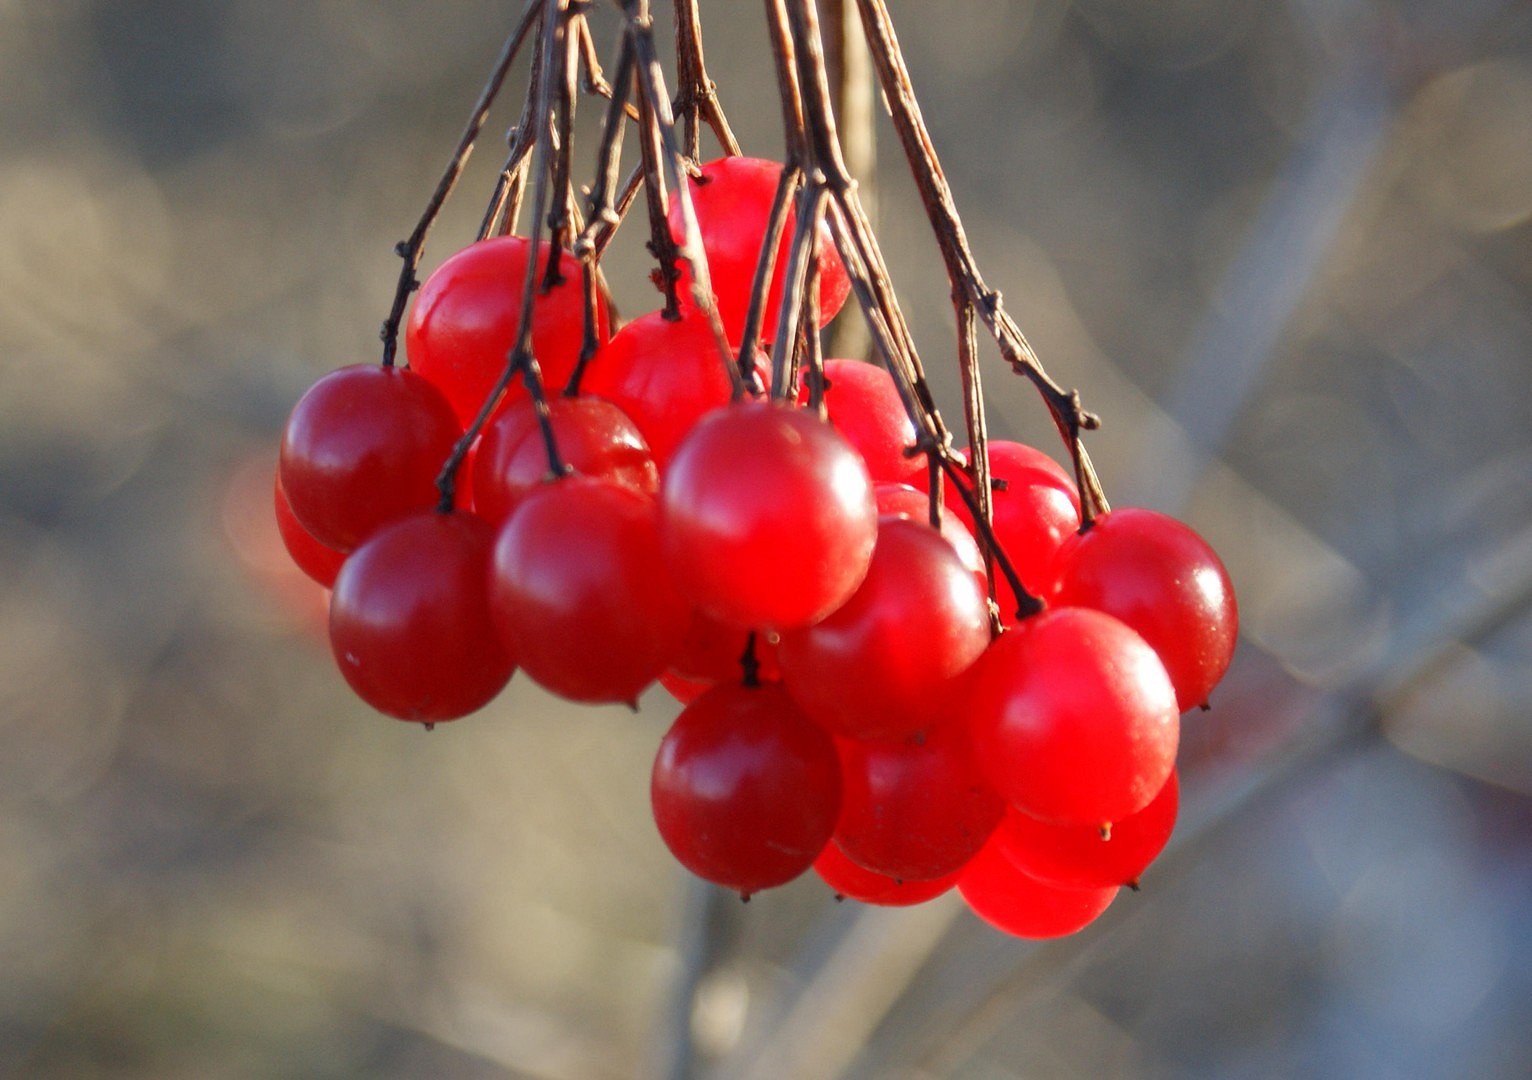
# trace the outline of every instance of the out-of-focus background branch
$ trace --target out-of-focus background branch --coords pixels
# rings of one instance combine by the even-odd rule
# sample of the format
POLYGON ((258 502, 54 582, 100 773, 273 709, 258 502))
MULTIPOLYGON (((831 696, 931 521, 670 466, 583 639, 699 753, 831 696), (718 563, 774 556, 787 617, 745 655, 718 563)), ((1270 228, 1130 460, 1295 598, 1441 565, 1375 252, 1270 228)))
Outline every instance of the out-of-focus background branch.
MULTIPOLYGON (((676 706, 654 693, 639 714, 564 706, 518 680, 496 705, 430 735, 373 715, 342 686, 322 641, 322 597, 288 568, 268 521, 276 432, 300 391, 330 366, 373 359, 397 264, 389 252, 415 219, 518 3, 0 0, 0 1068, 24 1076, 766 1076, 1525 1076, 1532 1067, 1532 9, 1502 0, 1156 0, 891 2, 922 102, 982 266, 1046 361, 1107 423, 1090 444, 1113 499, 1183 514, 1224 553, 1240 593, 1246 639, 1212 712, 1186 720, 1184 818, 1176 849, 1097 928, 1041 948, 999 938, 949 898, 916 911, 855 910, 809 879, 739 906, 686 883, 648 820, 648 762, 676 706)), ((879 231, 944 406, 958 414, 948 291, 901 154, 880 132, 879 231)), ((770 59, 756 5, 703 1, 709 67, 747 153, 781 154, 770 59)), ((522 65, 426 255, 426 270, 474 234, 524 81, 522 65)), ((992 366, 991 432, 1054 447, 1045 414, 1028 386, 992 366)), ((636 231, 613 247, 608 273, 625 314, 656 306, 636 231)))

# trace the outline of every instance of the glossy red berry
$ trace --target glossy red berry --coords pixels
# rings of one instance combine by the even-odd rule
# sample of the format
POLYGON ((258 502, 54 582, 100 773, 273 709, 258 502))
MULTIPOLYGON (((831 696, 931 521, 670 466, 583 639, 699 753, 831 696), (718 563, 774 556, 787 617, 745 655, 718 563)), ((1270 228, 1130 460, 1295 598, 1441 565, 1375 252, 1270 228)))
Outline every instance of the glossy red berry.
POLYGON ((986 922, 1003 932, 1026 939, 1050 939, 1078 932, 1102 914, 1116 896, 1118 888, 1065 888, 1044 883, 1026 874, 1014 865, 993 841, 979 852, 959 877, 958 888, 972 911, 986 922))
POLYGON ((429 382, 409 371, 372 365, 356 365, 335 370, 318 381, 296 404, 283 434, 279 469, 280 481, 296 520, 319 542, 341 551, 350 551, 384 525, 434 507, 439 496, 434 481, 462 431, 447 402, 429 382))
POLYGON ((495 542, 490 587, 492 611, 502 635, 528 676, 553 693, 582 702, 629 702, 660 675, 679 650, 691 612, 671 581, 660 552, 656 510, 653 500, 633 489, 586 477, 570 477, 548 485, 528 497, 501 530, 495 542))
POLYGON ((1170 676, 1181 711, 1202 705, 1232 660, 1238 629, 1237 605, 1229 575, 1216 554, 1193 530, 1172 518, 1146 509, 1122 508, 1100 516, 1089 530, 1070 539, 1059 551, 1055 566, 1059 582, 1052 603, 1104 611, 1132 627, 1156 651, 1170 676))
MULTIPOLYGON (((670 667, 674 672, 688 678, 717 682, 738 681, 743 675, 742 659, 752 632, 722 623, 701 611, 694 610, 680 651, 670 667)), ((773 635, 757 631, 753 646, 758 678, 765 681, 780 681, 781 677, 777 654, 778 645, 773 635)))
MULTIPOLYGON (((764 242, 774 195, 782 168, 781 163, 733 155, 702 164, 700 176, 691 179, 689 188, 708 260, 709 271, 722 322, 731 341, 741 340, 758 257, 764 242)), ((820 327, 828 323, 841 308, 850 292, 850 283, 827 225, 821 225, 819 237, 819 289, 820 327)), ((762 326, 763 339, 770 340, 774 334, 791 241, 792 220, 790 215, 778 248, 762 326)), ((670 226, 678 240, 684 235, 679 201, 671 201, 670 226)), ((689 274, 683 261, 682 299, 689 298, 689 274)))
POLYGON ((931 900, 951 889, 958 879, 957 873, 926 881, 900 880, 864 868, 851 861, 835 844, 827 844, 813 865, 816 874, 840 897, 880 906, 899 907, 910 906, 931 900))
POLYGON ((971 570, 963 566, 949 544, 930 527, 900 518, 884 518, 879 521, 876 544, 866 577, 845 603, 813 626, 783 632, 779 654, 789 691, 811 717, 834 733, 860 739, 896 739, 932 726, 948 705, 956 681, 983 652, 991 641, 985 597, 971 570))
POLYGON ((1081 608, 1053 609, 1028 619, 996 641, 974 667, 968 710, 978 759, 990 784, 1016 808, 1048 821, 1095 826, 1117 822, 1146 807, 1170 777, 1179 740, 1179 716, 1169 679, 1155 654, 1136 633, 1114 618, 1081 608))
MULTIPOLYGON (((827 387, 824 397, 826 412, 831 423, 862 457, 874 481, 909 483, 927 470, 926 456, 910 457, 904 451, 915 444, 916 433, 891 376, 881 367, 860 360, 830 359, 824 364, 827 387)), ((808 395, 806 386, 799 397, 806 402, 808 395)))
POLYGON ((1172 834, 1178 809, 1179 789, 1175 772, 1147 807, 1114 823, 1104 837, 1100 827, 1046 823, 1013 809, 1008 812, 998 828, 995 843, 1008 858, 1029 875, 1053 884, 1076 887, 1103 887, 1135 884, 1142 873, 1162 851, 1172 834))
MULTIPOLYGON (((612 403, 593 397, 551 397, 547 404, 557 447, 563 462, 577 473, 626 486, 653 497, 658 491, 658 472, 647 446, 631 421, 612 403)), ((524 498, 550 479, 547 449, 532 401, 528 398, 512 403, 487 424, 476 446, 478 452, 472 469, 475 511, 493 524, 503 523, 524 498)))
POLYGON ((782 630, 807 625, 828 615, 848 599, 866 576, 878 527, 870 479, 858 455, 828 425, 811 414, 780 403, 761 401, 732 406, 706 417, 679 448, 661 484, 663 538, 669 566, 683 592, 708 614, 735 626, 782 630))
POLYGON ((842 809, 833 840, 855 864, 896 879, 926 880, 955 873, 984 845, 1000 821, 1006 805, 981 777, 962 724, 941 724, 925 735, 896 742, 837 741, 842 763, 842 809))
POLYGON ((598 396, 615 404, 637 427, 661 470, 665 468, 682 440, 704 415, 730 402, 733 388, 716 340, 706 320, 693 312, 677 320, 667 320, 660 311, 638 317, 622 328, 592 360, 581 382, 582 394, 598 396))
POLYGON ((321 543, 305 530, 293 514, 284 493, 279 474, 274 483, 275 515, 279 533, 285 548, 295 564, 309 577, 326 588, 333 588, 336 576, 345 558, 345 554, 321 543))
MULTIPOLYGON (((929 526, 929 493, 906 484, 880 482, 875 484, 875 497, 880 517, 899 517, 929 526)), ((976 540, 966 525, 952 513, 947 512, 942 515, 940 535, 948 541, 964 566, 974 573, 983 591, 987 593, 988 587, 984 561, 976 540)))
POLYGON ((652 772, 651 793, 655 822, 666 845, 682 864, 702 878, 746 894, 787 882, 807 870, 829 841, 840 805, 840 774, 832 739, 802 714, 780 686, 718 685, 687 706, 662 741, 652 772))
MULTIPOLYGON (((522 290, 530 244, 524 237, 507 236, 482 240, 454 254, 427 278, 412 306, 406 330, 406 346, 411 368, 437 386, 445 394, 465 428, 476 415, 504 370, 519 327, 522 290)), ((550 396, 563 388, 577 363, 584 336, 584 304, 579 261, 565 252, 558 260, 563 281, 546 292, 539 287, 533 303, 532 349, 550 396)), ((528 395, 519 377, 508 387, 507 402, 528 395)), ((598 304, 598 338, 604 341, 607 334, 605 310, 598 304)), ((547 258, 547 246, 540 248, 540 267, 547 258)))
POLYGON ((335 658, 352 689, 377 710, 400 719, 433 722, 453 719, 477 710, 495 697, 513 673, 514 665, 491 622, 485 587, 492 533, 488 525, 468 513, 427 513, 400 521, 378 532, 347 559, 337 578, 330 608, 330 637, 335 658))
MULTIPOLYGON (((992 479, 1004 485, 992 491, 992 527, 997 540, 1010 559, 1025 588, 1034 596, 1045 596, 1053 589, 1053 560, 1062 544, 1080 528, 1079 496, 1063 468, 1042 452, 1023 444, 998 440, 989 443, 992 479)), ((944 490, 947 507, 971 530, 974 526, 973 518, 961 496, 947 479, 944 490)), ((1014 595, 1002 574, 996 573, 997 596, 1002 616, 1010 622, 1018 609, 1014 595)), ((916 484, 925 487, 924 478, 916 484)))

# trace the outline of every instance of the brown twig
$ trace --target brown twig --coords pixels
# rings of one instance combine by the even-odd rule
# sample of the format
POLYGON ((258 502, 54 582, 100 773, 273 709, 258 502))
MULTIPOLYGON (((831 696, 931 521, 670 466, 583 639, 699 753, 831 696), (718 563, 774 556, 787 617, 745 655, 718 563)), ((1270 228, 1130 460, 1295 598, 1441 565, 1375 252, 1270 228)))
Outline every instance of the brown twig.
POLYGON ((675 33, 677 64, 677 90, 672 110, 683 122, 683 144, 687 157, 694 161, 699 159, 700 141, 699 118, 708 123, 727 156, 738 156, 741 151, 722 109, 716 90, 716 85, 707 75, 704 58, 697 0, 675 0, 675 33))
POLYGON ((380 331, 383 348, 382 365, 392 368, 396 357, 398 333, 409 297, 419 286, 417 272, 429 231, 460 177, 493 103, 516 56, 538 17, 541 0, 532 0, 519 23, 507 39, 477 100, 455 150, 411 235, 396 245, 395 250, 403 262, 392 305, 380 331))

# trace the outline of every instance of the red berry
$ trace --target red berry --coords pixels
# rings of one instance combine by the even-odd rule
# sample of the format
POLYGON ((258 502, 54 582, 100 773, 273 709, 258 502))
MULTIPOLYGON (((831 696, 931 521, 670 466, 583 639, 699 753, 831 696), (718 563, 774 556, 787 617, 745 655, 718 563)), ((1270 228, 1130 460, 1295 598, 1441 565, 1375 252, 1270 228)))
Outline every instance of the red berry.
POLYGON ((850 860, 835 844, 827 844, 813 865, 815 872, 838 896, 874 905, 896 907, 910 906, 930 900, 948 891, 958 881, 957 873, 926 881, 900 880, 863 868, 850 860))
MULTIPOLYGON (((782 164, 734 155, 702 164, 700 177, 690 180, 689 190, 698 221, 721 320, 731 341, 739 341, 742 335, 758 258, 763 245, 782 164)), ((828 225, 819 226, 819 326, 825 326, 842 307, 850 291, 850 282, 835 247, 828 225)), ((763 316, 762 337, 769 341, 774 337, 783 282, 790 251, 792 220, 791 210, 780 241, 763 316)), ((669 210, 672 234, 680 241, 683 231, 680 203, 674 199, 669 210)), ((683 260, 682 298, 689 298, 689 273, 683 260)))
MULTIPOLYGON (((752 632, 723 624, 703 612, 694 610, 681 650, 671 665, 672 671, 687 678, 718 682, 739 681, 743 674, 742 658, 752 632)), ((780 681, 781 677, 777 656, 778 646, 769 634, 756 632, 754 646, 758 678, 765 681, 780 681)))
POLYGON ((401 719, 428 722, 450 720, 477 710, 495 697, 512 675, 515 666, 492 626, 485 590, 492 530, 472 514, 425 513, 400 521, 378 532, 347 559, 337 578, 330 609, 330 636, 334 654, 344 676, 356 693, 378 710, 401 719))
POLYGON ((626 487, 586 477, 571 477, 546 486, 528 497, 502 528, 495 543, 490 588, 492 609, 501 633, 528 676, 547 689, 572 700, 588 702, 630 702, 662 672, 678 652, 689 621, 690 608, 675 589, 661 557, 655 504, 651 498, 626 487))
POLYGON ((372 365, 353 365, 329 373, 308 390, 295 406, 282 437, 279 479, 297 521, 319 542, 341 551, 350 551, 382 526, 433 507, 439 498, 434 482, 462 430, 445 399, 429 382, 409 371, 372 365))
MULTIPOLYGON (((1063 468, 1040 451, 1022 444, 998 440, 989 443, 992 479, 1004 482, 1004 488, 992 491, 992 527, 997 540, 1010 559, 1025 588, 1035 596, 1046 596, 1053 586, 1053 560, 1061 545, 1080 528, 1079 496, 1063 468)), ((1012 621, 1017 609, 1015 596, 1004 576, 997 571, 997 598, 1003 618, 1012 621)), ((947 507, 971 530, 974 526, 973 516, 949 480, 944 488, 947 507)), ((916 482, 924 488, 925 479, 916 482)))
MULTIPOLYGON (((437 386, 449 400, 465 428, 477 414, 503 372, 518 332, 522 291, 530 245, 526 238, 507 236, 482 240, 454 254, 429 276, 412 306, 405 335, 410 367, 437 386)), ((539 287, 533 303, 532 349, 550 395, 563 388, 576 366, 584 336, 584 304, 579 261, 564 252, 558 260, 563 281, 546 292, 539 287)), ((605 308, 597 304, 597 337, 604 342, 607 332, 605 308)), ((527 396, 523 384, 516 378, 507 390, 507 401, 527 396)), ((549 249, 541 247, 539 276, 549 249)))
MULTIPOLYGON (((907 484, 880 482, 875 484, 875 496, 880 517, 898 517, 929 525, 929 494, 907 484)), ((988 580, 981 552, 973 535, 965 524, 953 514, 949 512, 942 515, 940 535, 949 542, 964 566, 975 574, 983 591, 988 591, 988 580)))
POLYGON ((1049 824, 1012 809, 1005 816, 997 832, 995 843, 1018 868, 1039 879, 1060 886, 1101 887, 1135 884, 1140 875, 1161 852, 1172 834, 1178 807, 1178 784, 1175 772, 1147 807, 1114 823, 1105 838, 1099 827, 1049 824))
POLYGON ((665 843, 680 862, 700 877, 746 894, 790 881, 810 867, 831 837, 840 803, 840 775, 832 738, 803 716, 779 685, 751 687, 734 684, 714 687, 686 708, 663 739, 652 771, 651 792, 655 822, 665 843))
MULTIPOLYGON (((908 483, 927 470, 926 456, 908 457, 904 449, 915 445, 916 433, 891 376, 881 367, 858 360, 830 359, 824 364, 827 383, 825 406, 830 422, 862 457, 873 480, 908 483)), ((807 401, 808 394, 806 386, 800 393, 800 400, 807 401)))
MULTIPOLYGON (((630 420, 614 405, 597 397, 551 397, 548 402, 551 424, 561 459, 578 473, 626 486, 651 496, 658 491, 658 473, 646 444, 630 420)), ((526 496, 543 485, 550 477, 546 445, 532 400, 525 398, 509 405, 487 424, 476 446, 478 452, 472 472, 476 512, 495 525, 503 523, 526 496)))
POLYGON ((1238 626, 1237 605, 1228 573, 1216 554, 1192 529, 1170 517, 1144 509, 1123 508, 1098 517, 1092 528, 1063 544, 1055 564, 1059 583, 1052 602, 1056 605, 1089 608, 1108 613, 1133 628, 1155 651, 1171 677, 1181 711, 1201 705, 1226 671, 1235 649, 1238 626))
POLYGON ((705 417, 680 448, 661 484, 663 535, 667 560, 683 592, 708 614, 737 626, 781 630, 807 625, 831 613, 849 598, 866 575, 876 535, 877 515, 869 478, 859 456, 829 426, 811 414, 780 403, 762 401, 736 405, 705 417))
POLYGON ((968 707, 977 756, 989 782, 1006 800, 1027 813, 1053 822, 1099 826, 1119 821, 1144 808, 1163 787, 1173 768, 1179 733, 1179 719, 1170 682, 1155 654, 1136 633, 1114 618, 1083 609, 1065 607, 1033 616, 996 641, 974 667, 968 707))
POLYGON ((333 588, 336 576, 345 558, 345 554, 321 543, 305 530, 293 514, 282 487, 279 473, 274 482, 275 515, 279 533, 286 549, 293 561, 306 575, 326 588, 333 588))
POLYGON ((1075 933, 1096 919, 1111 903, 1118 891, 1116 887, 1086 889, 1066 888, 1047 884, 1029 876, 1015 866, 993 841, 979 852, 959 877, 958 887, 971 910, 990 925, 1008 934, 1027 939, 1048 939, 1075 933))
POLYGON ((672 671, 665 671, 660 674, 657 681, 678 703, 687 706, 716 685, 712 680, 692 679, 677 674, 672 671))
POLYGON ((882 518, 878 526, 876 544, 866 577, 853 595, 834 612, 812 626, 783 633, 779 653, 788 690, 811 717, 836 734, 863 739, 902 737, 932 726, 952 695, 953 683, 985 650, 990 638, 985 597, 971 571, 963 566, 949 544, 931 528, 900 518, 882 518))
POLYGON ((1003 816, 1004 803, 981 778, 962 724, 942 724, 922 737, 893 742, 837 741, 842 763, 842 807, 833 841, 855 864, 901 880, 927 880, 955 873, 983 846, 1003 816))
POLYGON ((634 422, 662 471, 667 465, 679 444, 704 415, 730 402, 733 388, 716 340, 706 320, 692 312, 677 320, 667 320, 660 311, 638 317, 622 328, 592 360, 581 383, 581 392, 611 401, 634 422))

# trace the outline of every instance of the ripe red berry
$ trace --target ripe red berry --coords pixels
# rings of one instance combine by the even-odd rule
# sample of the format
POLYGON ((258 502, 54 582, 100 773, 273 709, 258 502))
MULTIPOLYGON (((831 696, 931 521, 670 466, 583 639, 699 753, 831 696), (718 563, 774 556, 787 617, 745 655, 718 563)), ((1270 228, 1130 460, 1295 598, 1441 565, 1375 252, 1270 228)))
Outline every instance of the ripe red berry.
POLYGON ((660 469, 664 470, 681 441, 704 415, 730 402, 733 387, 716 340, 706 320, 692 312, 677 320, 667 320, 660 311, 637 317, 621 329, 591 361, 581 383, 581 392, 609 400, 630 418, 643 437, 660 469))
POLYGON ((1101 515, 1090 529, 1063 544, 1055 564, 1059 583, 1051 601, 1056 605, 1089 608, 1108 613, 1131 627, 1156 651, 1172 680, 1181 711, 1201 705, 1226 671, 1235 649, 1238 625, 1237 605, 1228 573, 1216 554, 1193 530, 1173 518, 1144 509, 1124 508, 1101 515))
POLYGON ((1033 616, 996 641, 974 667, 968 710, 978 759, 990 784, 1013 805, 1033 815, 1053 822, 1099 826, 1119 821, 1144 808, 1165 785, 1172 770, 1179 737, 1179 717, 1169 679, 1153 651, 1131 629, 1109 616, 1079 608, 1063 608, 1033 616))
POLYGON ((936 879, 921 881, 896 879, 864 868, 851 861, 834 843, 829 843, 813 864, 814 871, 838 896, 880 906, 901 907, 922 903, 945 893, 958 881, 959 873, 953 873, 936 879))
POLYGON ((1004 814, 1005 805, 982 778, 972 755, 964 725, 955 723, 939 725, 924 736, 897 742, 864 742, 846 739, 837 740, 842 764, 842 807, 833 841, 856 865, 900 880, 927 880, 955 873, 985 844, 1004 814))
POLYGON ((589 477, 570 477, 544 487, 527 498, 501 530, 494 546, 490 589, 493 614, 503 637, 529 677, 544 687, 571 700, 589 702, 632 702, 667 666, 679 650, 691 611, 672 583, 661 555, 654 500, 632 489, 589 477))
POLYGON ((687 707, 662 740, 652 773, 651 792, 655 822, 665 843, 680 862, 700 877, 746 894, 790 881, 809 868, 830 839, 840 805, 840 774, 832 738, 805 718, 778 684, 753 687, 731 684, 714 687, 687 707))
POLYGON ((1015 866, 992 841, 976 855, 959 877, 958 887, 971 910, 990 925, 1008 934, 1027 939, 1049 939, 1075 933, 1091 923, 1108 907, 1118 892, 1116 887, 1079 889, 1054 886, 1030 877, 1015 866))
POLYGON ((995 845, 1019 868, 1034 877, 1056 885, 1076 887, 1103 887, 1135 884, 1142 873, 1162 851, 1172 834, 1178 807, 1178 782, 1174 771, 1162 790, 1145 808, 1114 823, 1105 838, 1098 826, 1060 825, 1040 821, 1014 809, 1007 812, 996 833, 995 845))
MULTIPOLYGON (((880 482, 875 484, 875 497, 880 517, 898 517, 929 525, 929 494, 907 484, 880 482)), ((966 525, 949 511, 942 516, 940 535, 948 541, 964 566, 974 573, 983 591, 987 593, 988 581, 982 556, 976 540, 966 525)))
MULTIPOLYGON (((556 444, 563 461, 577 473, 616 483, 653 496, 658 490, 658 471, 636 426, 614 405, 597 397, 550 397, 548 407, 556 444)), ((492 524, 502 524, 529 493, 540 488, 550 477, 546 444, 530 397, 510 404, 487 424, 479 441, 472 471, 475 511, 492 524)))
POLYGON ((326 588, 333 588, 336 576, 345 558, 345 554, 321 543, 305 530, 293 514, 282 487, 279 473, 274 482, 275 515, 279 533, 286 549, 295 564, 309 577, 326 588))
MULTIPOLYGON (((830 359, 824 365, 827 384, 824 400, 830 422, 862 457, 873 480, 883 482, 910 483, 927 469, 926 456, 908 457, 904 451, 915 444, 916 433, 893 381, 887 371, 876 365, 858 360, 830 359)), ((800 391, 800 400, 808 400, 807 387, 800 391)))
POLYGON ((425 513, 400 521, 378 532, 347 559, 337 578, 330 608, 330 634, 333 652, 345 678, 358 695, 380 711, 400 719, 431 722, 453 719, 477 710, 495 697, 514 672, 513 661, 492 627, 485 588, 492 533, 488 525, 468 513, 425 513))
MULTIPOLYGON (((992 479, 1003 482, 1003 488, 992 491, 992 526, 996 539, 1009 557, 1024 587, 1035 596, 1046 596, 1053 586, 1053 560, 1061 545, 1080 528, 1079 496, 1063 468, 1037 449, 1018 443, 996 440, 989 443, 992 479)), ((1015 597, 1003 575, 997 574, 997 595, 1002 617, 1011 622, 1017 610, 1015 597)), ((948 509, 972 530, 975 523, 961 496, 947 481, 945 498, 948 509)), ((916 485, 925 487, 925 479, 919 479, 916 485)))
POLYGON ((732 406, 705 417, 678 450, 661 484, 663 538, 667 560, 681 590, 706 612, 735 626, 782 630, 807 625, 828 615, 851 596, 867 573, 878 525, 870 480, 858 455, 826 424, 809 413, 780 403, 761 401, 732 406))
POLYGON ((948 704, 955 680, 986 650, 990 637, 985 596, 971 570, 964 567, 949 544, 931 528, 900 518, 882 518, 878 524, 876 544, 866 577, 846 602, 814 626, 783 632, 779 653, 788 690, 811 717, 834 733, 860 739, 899 738, 932 726, 948 704))
POLYGON ((297 521, 319 542, 341 551, 350 551, 382 526, 433 507, 438 499, 434 481, 462 430, 445 399, 431 384, 410 371, 373 365, 355 365, 330 372, 307 391, 294 408, 282 437, 279 479, 297 521))
MULTIPOLYGON (((671 671, 686 678, 718 682, 739 681, 743 674, 742 660, 752 632, 724 624, 700 611, 694 610, 681 650, 672 662, 671 671)), ((778 645, 768 633, 755 633, 754 654, 757 664, 757 678, 766 681, 781 681, 781 674, 777 659, 778 645)))
MULTIPOLYGON (((526 238, 507 236, 482 240, 454 254, 429 276, 412 305, 406 331, 406 346, 411 368, 437 386, 449 400, 465 428, 476 415, 503 372, 518 332, 522 291, 530 245, 526 238)), ((550 394, 562 389, 577 363, 584 336, 584 305, 579 262, 566 252, 558 260, 563 282, 544 292, 539 286, 533 305, 532 350, 550 394)), ((506 401, 526 397, 526 390, 518 379, 508 387, 506 401)), ((598 304, 598 339, 607 337, 606 311, 598 304)), ((542 247, 539 262, 547 259, 547 247, 542 247)))
MULTIPOLYGON (((689 186, 721 319, 731 342, 741 339, 758 257, 764 243, 772 203, 782 167, 781 163, 733 155, 705 163, 689 186)), ((819 233, 819 286, 820 326, 827 324, 842 307, 850 291, 850 282, 835 247, 828 225, 822 224, 819 233)), ((768 342, 774 335, 791 240, 792 222, 791 213, 780 241, 763 316, 762 335, 768 342)), ((673 201, 670 208, 670 229, 679 242, 683 234, 680 201, 673 201)), ((683 261, 682 297, 689 298, 689 274, 683 261)))

